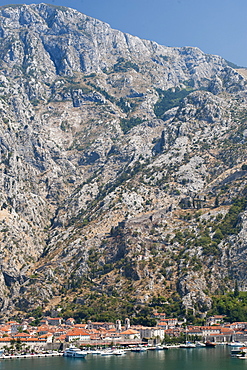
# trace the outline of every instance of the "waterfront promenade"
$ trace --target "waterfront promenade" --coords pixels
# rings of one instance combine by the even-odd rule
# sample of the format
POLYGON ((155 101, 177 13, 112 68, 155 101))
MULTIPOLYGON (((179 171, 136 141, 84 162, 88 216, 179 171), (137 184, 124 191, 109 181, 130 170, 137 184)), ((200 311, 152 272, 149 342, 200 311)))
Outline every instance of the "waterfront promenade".
POLYGON ((23 354, 5 355, 0 355, 0 360, 7 360, 20 359, 37 358, 48 357, 52 357, 63 356, 63 353, 59 352, 52 352, 54 353, 49 353, 31 354, 23 354))

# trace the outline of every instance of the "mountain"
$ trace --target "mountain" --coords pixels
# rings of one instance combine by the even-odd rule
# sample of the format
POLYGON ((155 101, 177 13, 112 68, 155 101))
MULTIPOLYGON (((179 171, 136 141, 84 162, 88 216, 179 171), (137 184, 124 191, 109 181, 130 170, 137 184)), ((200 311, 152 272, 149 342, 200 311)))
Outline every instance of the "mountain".
POLYGON ((187 47, 177 48, 167 47, 111 29, 109 25, 68 8, 44 4, 0 6, 0 148, 1 156, 0 205, 1 271, 0 302, 2 315, 39 308, 48 309, 59 307, 65 310, 69 304, 86 306, 94 302, 111 302, 122 307, 131 303, 134 308, 150 305, 157 299, 170 304, 179 301, 183 308, 204 315, 211 306, 211 295, 232 290, 237 282, 239 290, 246 290, 247 182, 246 140, 247 136, 247 85, 244 73, 233 68, 221 57, 204 53, 197 48, 187 47))

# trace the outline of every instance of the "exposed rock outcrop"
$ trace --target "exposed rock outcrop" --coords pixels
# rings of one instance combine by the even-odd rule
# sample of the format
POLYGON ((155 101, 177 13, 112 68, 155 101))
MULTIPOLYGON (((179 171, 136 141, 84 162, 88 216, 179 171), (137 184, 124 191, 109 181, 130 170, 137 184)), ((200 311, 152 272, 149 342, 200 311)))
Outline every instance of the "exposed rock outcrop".
POLYGON ((167 297, 175 291, 179 292, 186 308, 196 308, 204 313, 210 305, 209 293, 232 288, 235 280, 239 281, 239 287, 246 290, 246 167, 246 112, 247 96, 246 80, 221 57, 205 54, 196 47, 170 48, 111 29, 109 25, 68 8, 44 4, 0 6, 0 166, 0 234, 1 272, 0 304, 3 311, 33 307, 47 302, 53 297, 80 291, 81 298, 91 289, 110 294, 116 288, 120 297, 130 293, 137 302, 147 302, 158 293, 167 297), (223 231, 233 204, 237 209, 231 230, 223 231), (242 200, 241 204, 236 203, 236 197, 242 200))

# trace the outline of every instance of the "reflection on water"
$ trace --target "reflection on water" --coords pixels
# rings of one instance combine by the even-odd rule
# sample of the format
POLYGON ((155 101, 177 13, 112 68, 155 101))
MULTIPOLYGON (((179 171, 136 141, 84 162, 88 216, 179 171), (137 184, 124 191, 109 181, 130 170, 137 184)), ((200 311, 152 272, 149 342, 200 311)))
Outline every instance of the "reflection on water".
POLYGON ((230 357, 230 347, 218 345, 218 348, 205 348, 183 349, 172 349, 161 351, 148 351, 140 353, 129 352, 125 355, 121 356, 111 356, 107 357, 96 355, 89 355, 84 359, 75 359, 59 357, 57 358, 49 358, 5 360, 0 360, 0 370, 80 370, 156 370, 243 370, 247 370, 247 360, 234 359, 230 357))

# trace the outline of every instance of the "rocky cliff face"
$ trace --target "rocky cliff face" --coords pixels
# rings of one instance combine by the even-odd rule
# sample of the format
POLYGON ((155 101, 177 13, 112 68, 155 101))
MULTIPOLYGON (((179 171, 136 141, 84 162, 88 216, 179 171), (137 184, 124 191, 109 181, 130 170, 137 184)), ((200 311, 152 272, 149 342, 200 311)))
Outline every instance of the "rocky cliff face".
POLYGON ((0 7, 0 148, 1 158, 0 191, 1 284, 0 293, 2 312, 45 304, 57 300, 78 296, 84 299, 90 291, 130 298, 136 302, 147 302, 158 294, 167 297, 177 290, 186 308, 196 308, 203 313, 210 307, 209 294, 232 288, 236 279, 241 289, 246 289, 246 187, 247 87, 245 78, 219 57, 206 54, 196 48, 170 48, 111 29, 109 25, 71 9, 43 4, 0 7))

